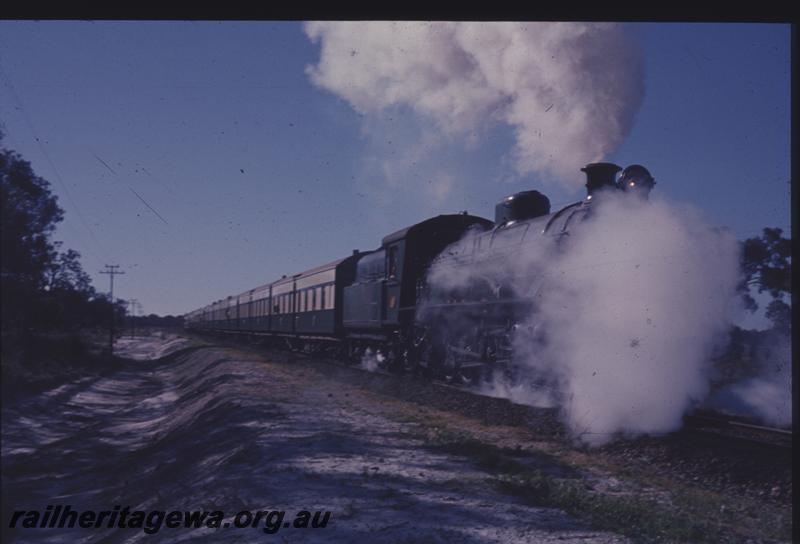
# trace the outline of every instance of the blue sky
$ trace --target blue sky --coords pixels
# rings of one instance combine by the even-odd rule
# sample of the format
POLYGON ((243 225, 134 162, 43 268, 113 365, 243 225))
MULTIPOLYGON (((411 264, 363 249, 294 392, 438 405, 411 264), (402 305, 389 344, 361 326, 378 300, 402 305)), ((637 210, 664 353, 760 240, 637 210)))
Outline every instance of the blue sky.
MULTIPOLYGON (((375 115, 359 113, 344 99, 312 83, 305 68, 320 61, 320 44, 311 42, 299 22, 32 22, 0 21, 0 118, 5 133, 4 146, 20 153, 50 183, 67 215, 56 236, 78 252, 97 289, 107 290, 108 278, 99 274, 104 264, 119 264, 127 273, 115 282, 115 296, 139 299, 145 313, 183 313, 208 302, 349 254, 353 248, 374 249, 385 234, 434 214, 466 211, 492 218, 494 202, 508 193, 531 188, 544 189, 554 204, 579 200, 583 192, 547 181, 544 175, 515 173, 509 158, 515 139, 508 125, 492 124, 473 140, 452 136, 439 138, 426 153, 421 151, 433 124, 402 104, 375 115), (425 184, 450 190, 425 192, 425 184)), ((624 27, 643 57, 645 95, 629 135, 607 159, 621 164, 642 163, 650 168, 664 197, 692 204, 707 213, 713 223, 729 227, 740 237, 753 236, 766 226, 790 227, 790 30, 787 24, 673 24, 635 23, 624 27)))

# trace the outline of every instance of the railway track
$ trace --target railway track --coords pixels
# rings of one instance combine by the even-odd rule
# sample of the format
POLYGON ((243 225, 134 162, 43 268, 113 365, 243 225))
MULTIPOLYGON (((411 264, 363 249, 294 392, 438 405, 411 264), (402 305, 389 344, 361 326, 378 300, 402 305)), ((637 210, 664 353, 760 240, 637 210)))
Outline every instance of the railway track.
MULTIPOLYGON (((683 417, 684 427, 677 432, 700 434, 716 440, 770 449, 792 449, 792 430, 761 425, 742 417, 722 414, 710 411, 699 411, 683 417)), ((487 395, 470 386, 439 380, 431 380, 432 386, 448 391, 455 391, 461 394, 507 402, 513 405, 532 409, 548 411, 555 411, 555 409, 534 408, 526 405, 522 405, 505 398, 487 395)), ((382 369, 368 370, 356 365, 347 365, 364 372, 378 373, 387 376, 396 375, 382 369)))
MULTIPOLYGON (((771 449, 792 450, 792 430, 764 426, 738 416, 727 415, 705 410, 684 416, 684 427, 677 432, 697 435, 716 441, 722 441, 727 443, 771 449)), ((542 408, 516 403, 506 398, 488 395, 472 387, 455 382, 433 379, 426 381, 432 386, 443 391, 474 398, 477 401, 484 399, 488 402, 512 405, 515 409, 526 410, 540 414, 556 412, 556 408, 542 408)), ((391 372, 381 367, 370 369, 365 368, 360 365, 330 357, 323 357, 298 350, 290 350, 292 354, 303 358, 323 360, 328 363, 365 373, 397 378, 399 374, 391 372)))
MULTIPOLYGON (((792 430, 760 425, 740 417, 721 414, 709 411, 704 411, 684 416, 684 426, 679 432, 697 433, 710 436, 721 440, 769 448, 786 449, 792 449, 792 430)), ((456 390, 466 394, 488 397, 472 388, 434 380, 434 385, 441 388, 456 390)), ((517 404, 509 400, 513 404, 517 404)))
MULTIPOLYGON (((684 425, 677 433, 699 434, 720 441, 730 442, 740 445, 749 445, 762 448, 787 449, 792 450, 792 430, 766 426, 757 424, 742 417, 722 414, 710 411, 699 411, 683 417, 684 425)), ((454 391, 460 394, 506 402, 513 405, 539 411, 554 412, 556 408, 536 408, 526 405, 519 404, 505 398, 492 396, 481 392, 470 386, 439 380, 431 380, 431 384, 435 387, 446 391, 454 391)), ((337 364, 343 364, 362 372, 375 373, 387 376, 397 376, 383 369, 368 370, 360 366, 337 361, 337 364)))
POLYGON ((760 425, 740 417, 721 414, 709 411, 701 411, 684 417, 685 429, 690 432, 700 433, 710 436, 714 436, 731 441, 782 449, 792 449, 792 434, 791 430, 760 425))

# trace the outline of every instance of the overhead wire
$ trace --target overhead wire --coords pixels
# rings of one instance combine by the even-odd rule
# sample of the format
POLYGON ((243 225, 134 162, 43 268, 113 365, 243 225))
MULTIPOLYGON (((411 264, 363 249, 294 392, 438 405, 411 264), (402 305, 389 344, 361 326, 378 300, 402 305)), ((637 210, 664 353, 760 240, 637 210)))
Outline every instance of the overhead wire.
POLYGON ((94 231, 86 220, 80 208, 71 193, 68 187, 42 141, 39 137, 33 123, 17 93, 15 88, 3 66, 3 60, 0 56, 0 77, 14 100, 40 151, 45 158, 54 174, 56 179, 71 205, 74 210, 77 217, 89 234, 97 249, 104 259, 108 260, 108 253, 99 241, 94 231))

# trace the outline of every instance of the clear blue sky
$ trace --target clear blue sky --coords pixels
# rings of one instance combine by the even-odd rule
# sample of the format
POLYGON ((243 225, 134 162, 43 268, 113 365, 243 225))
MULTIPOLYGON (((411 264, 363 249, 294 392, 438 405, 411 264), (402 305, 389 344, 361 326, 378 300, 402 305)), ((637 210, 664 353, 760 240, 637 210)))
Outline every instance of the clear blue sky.
MULTIPOLYGON (((320 61, 320 46, 309 39, 299 22, 0 22, 0 116, 5 134, 4 146, 19 152, 52 187, 67 215, 55 237, 81 253, 83 265, 100 291, 108 288, 108 277, 98 274, 105 264, 119 264, 127 272, 115 284, 115 296, 139 299, 145 313, 181 314, 214 300, 349 254, 353 248, 374 249, 385 234, 434 214, 465 210, 491 218, 495 201, 520 189, 543 188, 554 204, 576 200, 583 195, 533 176, 512 175, 509 157, 514 140, 510 128, 498 123, 471 143, 455 137, 438 146, 434 155, 422 156, 413 175, 453 187, 445 198, 437 199, 403 182, 403 161, 426 124, 402 106, 375 117, 358 114, 347 101, 312 84, 305 68, 320 61), (376 166, 389 156, 401 165, 394 178, 376 166)), ((649 167, 667 198, 693 204, 708 213, 714 223, 732 228, 740 238, 755 235, 765 226, 790 226, 790 26, 763 24, 636 24, 625 25, 644 58, 645 94, 630 135, 608 159, 621 164, 640 163, 649 167)))

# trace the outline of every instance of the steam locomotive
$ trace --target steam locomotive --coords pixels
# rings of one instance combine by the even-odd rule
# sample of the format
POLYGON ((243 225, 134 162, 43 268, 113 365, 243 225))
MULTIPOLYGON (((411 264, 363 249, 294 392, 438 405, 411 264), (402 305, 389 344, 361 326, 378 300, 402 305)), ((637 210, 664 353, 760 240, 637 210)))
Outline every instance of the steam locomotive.
POLYGON ((622 191, 646 198, 655 183, 647 169, 637 164, 624 169, 613 163, 593 163, 585 166, 587 197, 551 213, 549 199, 537 190, 525 191, 504 198, 495 207, 495 221, 467 214, 439 215, 384 236, 378 249, 360 252, 217 301, 183 316, 187 329, 251 335, 269 343, 307 352, 322 351, 358 361, 369 355, 381 354, 378 359, 386 368, 420 370, 436 375, 467 378, 510 361, 513 328, 533 310, 531 298, 520 296, 501 281, 470 281, 463 285, 442 287, 431 281, 431 271, 444 275, 457 274, 477 261, 491 261, 501 266, 524 248, 559 243, 562 238, 591 213, 592 203, 609 191, 622 191))

